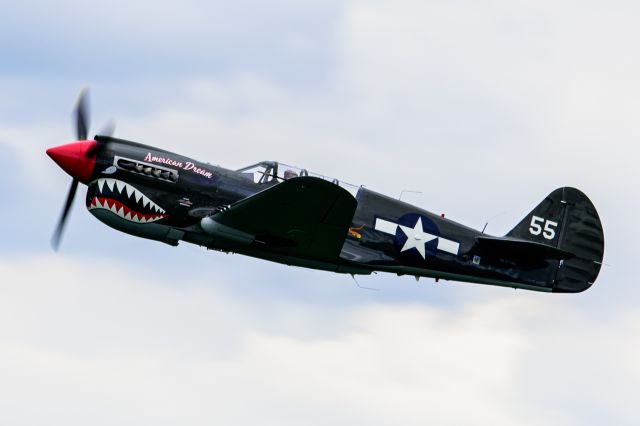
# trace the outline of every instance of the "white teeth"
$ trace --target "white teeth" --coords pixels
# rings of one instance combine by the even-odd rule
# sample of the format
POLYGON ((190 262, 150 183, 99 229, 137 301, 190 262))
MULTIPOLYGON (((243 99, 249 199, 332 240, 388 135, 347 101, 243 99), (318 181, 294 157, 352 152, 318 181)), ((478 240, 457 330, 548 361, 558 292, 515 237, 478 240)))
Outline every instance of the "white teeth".
POLYGON ((131 212, 127 212, 125 215, 125 207, 123 206, 117 207, 115 203, 110 207, 106 200, 102 204, 97 197, 93 199, 91 204, 88 208, 89 210, 98 209, 98 208, 111 211, 111 212, 128 221, 141 224, 150 223, 163 219, 164 215, 160 214, 147 217, 131 212))
POLYGON ((164 210, 152 201, 151 200, 151 205, 153 210, 157 213, 161 213, 160 214, 164 213, 164 210))
POLYGON ((135 188, 134 188, 130 185, 125 183, 126 197, 129 198, 132 194, 136 192, 135 188))
POLYGON ((137 223, 147 223, 154 222, 161 219, 165 216, 166 211, 133 186, 125 182, 110 178, 100 178, 96 180, 97 188, 97 193, 104 193, 106 185, 112 193, 120 194, 127 198, 134 198, 137 203, 141 203, 143 207, 148 209, 155 214, 147 218, 131 212, 125 214, 125 210, 123 206, 117 207, 115 203, 110 207, 105 199, 102 203, 96 195, 88 207, 89 210, 99 208, 111 211, 124 219, 137 223), (118 191, 113 191, 115 187, 118 191))

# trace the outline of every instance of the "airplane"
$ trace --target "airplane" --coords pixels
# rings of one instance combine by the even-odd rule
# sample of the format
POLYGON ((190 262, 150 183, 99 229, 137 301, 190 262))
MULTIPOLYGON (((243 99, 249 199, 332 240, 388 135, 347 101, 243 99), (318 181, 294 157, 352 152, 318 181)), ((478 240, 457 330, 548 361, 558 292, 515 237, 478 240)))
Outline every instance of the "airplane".
POLYGON ((289 265, 355 275, 367 275, 378 271, 397 274, 500 286, 544 292, 577 293, 590 288, 600 272, 604 251, 604 234, 598 213, 589 198, 577 189, 565 186, 552 192, 503 237, 489 235, 397 199, 376 192, 362 186, 358 187, 296 167, 273 161, 264 161, 236 170, 226 169, 157 148, 103 134, 88 140, 88 103, 86 91, 80 95, 75 111, 77 140, 45 151, 73 180, 51 243, 58 250, 69 212, 79 183, 87 185, 86 207, 96 218, 114 229, 136 236, 176 246, 181 241, 223 252, 232 252, 289 265))

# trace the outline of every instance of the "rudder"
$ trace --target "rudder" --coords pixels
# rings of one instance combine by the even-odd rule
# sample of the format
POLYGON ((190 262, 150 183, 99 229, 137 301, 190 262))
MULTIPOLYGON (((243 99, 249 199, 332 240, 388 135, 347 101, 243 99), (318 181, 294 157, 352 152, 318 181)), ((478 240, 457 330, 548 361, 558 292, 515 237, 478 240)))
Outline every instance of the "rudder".
POLYGON ((604 236, 602 226, 597 211, 587 196, 576 188, 564 187, 556 190, 551 193, 518 224, 507 236, 536 242, 555 247, 573 254, 572 258, 558 261, 557 266, 550 270, 550 282, 554 292, 568 292, 573 293, 587 290, 595 281, 601 268, 604 250, 604 236))

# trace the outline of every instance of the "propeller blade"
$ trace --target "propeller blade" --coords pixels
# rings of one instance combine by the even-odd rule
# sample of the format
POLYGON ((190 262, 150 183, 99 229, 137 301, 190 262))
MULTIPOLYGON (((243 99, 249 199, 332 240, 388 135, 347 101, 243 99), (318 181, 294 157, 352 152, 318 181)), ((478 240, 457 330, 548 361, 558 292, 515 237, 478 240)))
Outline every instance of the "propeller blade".
POLYGON ((73 202, 78 185, 78 180, 74 179, 72 182, 61 216, 51 241, 52 246, 55 251, 57 251, 59 247, 66 222, 66 220, 73 202))
POLYGON ((88 135, 89 117, 89 110, 88 89, 83 89, 80 94, 76 105, 74 113, 76 121, 76 134, 78 140, 86 140, 88 135))
POLYGON ((101 128, 97 135, 103 136, 112 137, 114 133, 116 128, 116 124, 114 119, 112 118, 107 121, 101 128))

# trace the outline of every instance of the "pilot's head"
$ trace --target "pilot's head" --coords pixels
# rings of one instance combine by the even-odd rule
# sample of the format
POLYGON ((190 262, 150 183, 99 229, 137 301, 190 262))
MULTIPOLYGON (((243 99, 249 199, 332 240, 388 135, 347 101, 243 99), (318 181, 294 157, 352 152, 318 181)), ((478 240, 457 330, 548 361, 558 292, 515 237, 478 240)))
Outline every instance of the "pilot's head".
POLYGON ((298 174, 294 171, 289 169, 284 172, 284 179, 287 180, 296 177, 298 177, 298 174))

